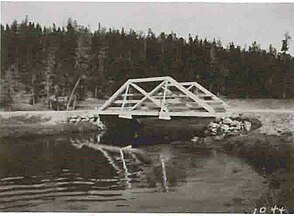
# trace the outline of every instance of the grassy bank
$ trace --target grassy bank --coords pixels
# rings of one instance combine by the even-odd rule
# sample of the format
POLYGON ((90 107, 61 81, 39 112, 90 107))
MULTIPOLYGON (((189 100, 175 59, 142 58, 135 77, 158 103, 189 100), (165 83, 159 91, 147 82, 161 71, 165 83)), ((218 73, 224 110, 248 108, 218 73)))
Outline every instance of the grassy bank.
MULTIPOLYGON (((266 207, 268 210, 276 205, 284 208, 289 212, 294 213, 294 163, 293 165, 294 157, 294 138, 291 132, 279 135, 269 135, 253 132, 244 136, 228 137, 220 141, 214 141, 211 139, 206 139, 209 141, 206 143, 212 147, 214 146, 222 149, 229 154, 235 155, 244 159, 259 173, 263 176, 268 187, 268 189, 262 196, 256 204, 256 208, 266 207)), ((252 213, 252 211, 248 209, 248 213, 252 213)))
POLYGON ((258 172, 265 176, 268 186, 268 190, 261 198, 257 206, 258 208, 265 206, 269 208, 276 205, 286 208, 289 212, 294 212, 294 165, 293 163, 294 159, 293 138, 292 134, 282 134, 279 136, 259 134, 260 135, 255 134, 245 138, 236 138, 224 143, 224 149, 247 159, 248 163, 253 165, 258 172))
POLYGON ((43 112, 39 112, 36 111, 32 112, 9 112, 0 114, 0 138, 7 138, 14 137, 12 138, 22 137, 43 136, 60 134, 79 133, 94 131, 100 130, 97 126, 89 122, 84 122, 72 123, 68 122, 68 118, 74 115, 86 115, 90 113, 94 113, 94 111, 62 112, 51 111, 43 112))

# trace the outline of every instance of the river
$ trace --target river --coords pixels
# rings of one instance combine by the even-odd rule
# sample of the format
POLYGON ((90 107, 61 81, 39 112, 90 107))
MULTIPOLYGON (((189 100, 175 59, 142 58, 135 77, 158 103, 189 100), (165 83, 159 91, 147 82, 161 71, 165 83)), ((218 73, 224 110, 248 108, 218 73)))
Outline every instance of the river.
POLYGON ((38 138, 1 140, 0 151, 0 211, 14 211, 103 212, 242 212, 252 212, 257 198, 265 189, 264 178, 242 159, 227 154, 219 150, 203 148, 186 144, 180 141, 175 144, 158 142, 145 144, 129 145, 134 143, 120 141, 114 137, 97 134, 86 134, 77 136, 51 137, 38 138))

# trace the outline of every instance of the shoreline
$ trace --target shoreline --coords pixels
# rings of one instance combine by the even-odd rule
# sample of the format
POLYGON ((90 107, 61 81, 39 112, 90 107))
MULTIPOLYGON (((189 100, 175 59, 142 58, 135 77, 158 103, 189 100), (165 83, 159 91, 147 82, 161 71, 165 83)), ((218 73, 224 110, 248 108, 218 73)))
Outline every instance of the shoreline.
POLYGON ((294 163, 293 165, 294 157, 294 137, 292 133, 283 133, 279 135, 269 135, 253 131, 246 136, 238 137, 230 137, 227 139, 223 140, 218 143, 225 152, 239 157, 245 159, 246 162, 253 167, 255 171, 264 177, 267 189, 258 200, 255 207, 258 208, 266 207, 268 209, 277 205, 286 209, 288 213, 294 213, 294 163))
POLYGON ((77 111, 27 111, 5 112, 0 112, 0 138, 16 138, 36 136, 46 136, 67 134, 76 133, 93 132, 102 130, 98 126, 88 122, 69 123, 69 118, 75 115, 83 116, 94 115, 96 114, 96 110, 79 110, 77 111))
MULTIPOLYGON (((240 113, 246 117, 256 119, 262 123, 261 127, 251 131, 248 134, 237 136, 226 137, 222 140, 215 140, 210 136, 204 138, 203 147, 210 148, 220 149, 228 154, 234 155, 244 159, 247 163, 251 165, 257 173, 264 177, 267 190, 259 197, 255 207, 259 208, 263 207, 270 208, 276 205, 286 208, 289 213, 294 212, 294 163, 294 112, 275 112, 274 110, 269 112, 252 112, 249 110, 231 109, 230 112, 240 113)), ((75 133, 97 132, 101 130, 96 126, 88 122, 69 123, 68 119, 74 115, 92 115, 96 114, 96 110, 80 110, 76 111, 37 111, 0 112, 0 138, 23 138, 33 136, 39 137, 56 135, 56 136, 75 133)), ((193 146, 191 140, 189 145, 193 146)))
MULTIPOLYGON (((69 123, 69 119, 73 116, 80 116, 97 115, 97 111, 93 109, 91 110, 59 111, 22 111, 0 112, 0 138, 7 137, 17 137, 37 135, 45 135, 63 134, 68 132, 93 131, 98 128, 85 122, 73 123, 69 123)), ((276 110, 272 109, 268 110, 253 110, 243 109, 229 108, 229 113, 238 113, 247 118, 259 120, 263 125, 254 132, 269 135, 279 135, 283 133, 292 133, 294 137, 294 110, 276 110)))

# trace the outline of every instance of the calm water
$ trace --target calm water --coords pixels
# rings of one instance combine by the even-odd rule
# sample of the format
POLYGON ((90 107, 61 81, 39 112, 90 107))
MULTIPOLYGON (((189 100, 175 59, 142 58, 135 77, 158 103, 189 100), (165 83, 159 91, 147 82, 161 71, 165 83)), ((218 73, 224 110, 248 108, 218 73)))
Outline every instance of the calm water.
POLYGON ((183 143, 173 144, 162 144, 158 143, 141 145, 136 145, 136 151, 126 144, 114 145, 111 139, 106 140, 94 134, 77 137, 67 137, 1 141, 0 150, 0 211, 60 211, 79 212, 83 211, 90 212, 239 212, 250 211, 259 195, 265 188, 264 179, 260 176, 247 164, 239 158, 229 156, 219 151, 193 147, 183 143))

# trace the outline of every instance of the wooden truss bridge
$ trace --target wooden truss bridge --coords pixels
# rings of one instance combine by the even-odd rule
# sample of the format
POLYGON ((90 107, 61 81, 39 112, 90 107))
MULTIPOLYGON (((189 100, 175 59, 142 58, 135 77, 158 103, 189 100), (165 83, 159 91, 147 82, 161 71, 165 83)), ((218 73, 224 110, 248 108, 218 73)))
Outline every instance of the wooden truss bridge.
POLYGON ((98 111, 98 115, 117 115, 122 118, 132 119, 132 116, 158 116, 160 119, 169 120, 173 117, 213 117, 225 115, 227 106, 225 102, 196 82, 178 82, 170 77, 166 76, 164 77, 141 78, 135 79, 130 79, 117 90, 102 106, 98 111))

